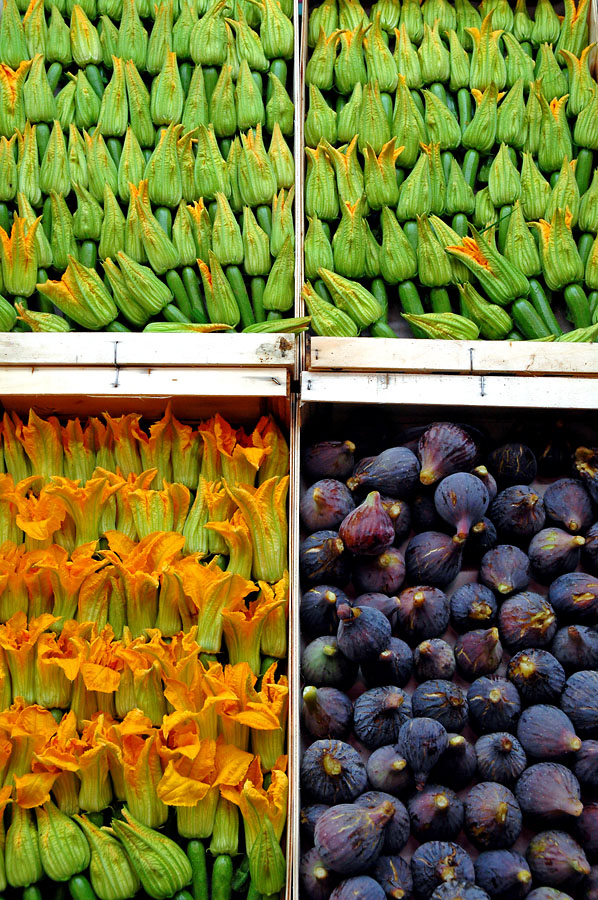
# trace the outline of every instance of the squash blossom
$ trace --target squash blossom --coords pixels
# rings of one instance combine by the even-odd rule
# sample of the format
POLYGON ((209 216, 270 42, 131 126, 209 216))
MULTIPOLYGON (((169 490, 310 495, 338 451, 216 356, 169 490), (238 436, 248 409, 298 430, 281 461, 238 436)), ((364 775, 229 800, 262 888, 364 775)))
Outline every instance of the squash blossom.
POLYGON ((184 592, 191 597, 197 609, 197 622, 198 628, 196 639, 203 652, 214 653, 219 652, 222 640, 223 620, 225 612, 240 611, 245 609, 245 598, 255 590, 253 583, 232 572, 223 572, 218 565, 216 560, 212 560, 208 565, 188 567, 182 574, 184 592))
POLYGON ((208 683, 216 676, 220 677, 226 689, 218 693, 214 698, 218 719, 218 726, 225 743, 233 744, 243 750, 248 750, 251 729, 270 731, 279 729, 279 719, 270 707, 269 698, 257 693, 255 689, 257 678, 246 661, 235 664, 226 666, 219 671, 213 670, 205 675, 208 683))
POLYGON ((40 488, 40 478, 36 476, 31 476, 17 483, 11 498, 17 511, 15 519, 15 524, 24 534, 26 549, 35 549, 47 547, 51 544, 53 535, 60 530, 67 516, 67 511, 60 499, 48 494, 47 486, 40 488))
POLYGON ((21 540, 18 534, 18 528, 15 521, 18 510, 16 500, 13 496, 14 492, 14 484, 12 476, 7 474, 0 474, 0 547, 7 541, 14 543, 21 540))
POLYGON ((204 527, 220 536, 225 544, 228 557, 227 572, 232 572, 246 579, 251 579, 253 548, 249 529, 242 514, 237 510, 230 520, 221 522, 206 522, 204 527))
POLYGON ((29 296, 34 292, 36 287, 38 262, 37 257, 36 233, 41 221, 41 215, 29 225, 24 217, 15 216, 9 235, 4 229, 0 227, 0 253, 2 264, 2 276, 6 290, 17 296, 29 296))
POLYGON ((37 642, 44 631, 56 621, 55 617, 47 613, 31 619, 28 624, 26 613, 18 610, 5 624, 0 625, 0 646, 3 650, 11 677, 13 698, 23 698, 25 703, 35 703, 35 688, 37 649, 37 642))
POLYGON ((259 758, 264 772, 275 770, 276 762, 284 754, 289 697, 288 680, 286 676, 280 676, 277 683, 275 676, 278 664, 274 663, 268 669, 262 678, 261 688, 259 694, 260 699, 268 708, 270 712, 277 720, 277 727, 273 729, 260 729, 255 726, 251 729, 252 750, 259 758))
POLYGON ((38 706, 27 705, 20 696, 11 706, 0 713, 0 733, 5 734, 9 740, 12 748, 6 755, 6 748, 2 746, 3 766, 3 784, 13 785, 15 776, 20 777, 31 773, 32 761, 57 731, 58 727, 50 712, 38 706))
POLYGON ((550 222, 543 219, 530 223, 539 231, 540 240, 539 247, 542 269, 546 283, 550 290, 562 290, 567 284, 582 281, 584 276, 584 267, 571 231, 571 214, 568 210, 556 209, 550 222))
POLYGON ((287 655, 288 608, 289 574, 286 570, 283 577, 272 587, 263 582, 259 584, 260 590, 269 596, 273 593, 276 599, 283 598, 284 604, 277 607, 267 616, 262 634, 261 651, 263 655, 281 658, 287 655))
POLYGON ((529 283, 521 271, 504 257, 490 244, 483 237, 474 227, 470 226, 473 236, 463 238, 460 245, 446 247, 447 252, 463 262, 477 278, 480 284, 490 300, 503 306, 518 297, 526 296, 529 292, 529 283))
POLYGON ((190 491, 183 485, 163 481, 164 486, 162 490, 135 490, 128 493, 128 499, 138 538, 142 539, 159 530, 175 532, 181 531, 185 522, 190 503, 190 491))
MULTIPOLYGON (((87 579, 106 565, 106 561, 98 560, 93 558, 96 542, 92 541, 78 546, 72 551, 71 558, 63 547, 52 545, 46 550, 37 563, 38 567, 47 575, 51 585, 53 596, 53 606, 52 611, 57 620, 53 627, 53 631, 60 631, 67 620, 74 619, 77 613, 80 588, 87 579)), ((48 708, 63 705, 59 703, 51 703, 48 708)))
POLYGON ((288 476, 270 478, 253 490, 248 486, 233 485, 225 483, 226 490, 240 509, 251 532, 254 549, 253 574, 254 578, 272 583, 277 581, 282 577, 287 566, 287 545, 288 525, 286 513, 286 499, 288 488, 288 476))
POLYGON ((261 594, 258 599, 249 603, 248 607, 226 608, 222 610, 222 624, 226 646, 231 663, 247 662, 255 673, 259 673, 261 638, 266 617, 276 608, 285 604, 285 597, 265 596, 261 594))

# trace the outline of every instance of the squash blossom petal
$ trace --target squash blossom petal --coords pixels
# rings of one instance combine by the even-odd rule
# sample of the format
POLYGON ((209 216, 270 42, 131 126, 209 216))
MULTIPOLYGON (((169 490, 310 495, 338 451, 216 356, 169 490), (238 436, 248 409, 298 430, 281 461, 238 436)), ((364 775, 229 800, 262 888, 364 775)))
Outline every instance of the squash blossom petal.
POLYGON ((247 662, 255 673, 259 673, 261 638, 265 620, 273 610, 284 605, 286 600, 282 597, 260 595, 257 600, 250 603, 248 607, 222 609, 222 625, 229 658, 233 664, 240 662, 247 662))
POLYGON ((241 511, 251 531, 254 547, 253 578, 274 583, 282 577, 287 566, 287 551, 288 529, 286 510, 286 497, 288 489, 288 476, 270 478, 253 490, 248 486, 225 484, 226 489, 241 511))
POLYGON ((5 64, 0 64, 0 134, 7 138, 11 138, 15 131, 23 132, 26 125, 26 116, 23 90, 25 79, 32 64, 31 60, 22 60, 16 70, 5 64))
POLYGON ((227 572, 232 572, 246 579, 251 578, 253 548, 249 529, 242 515, 237 511, 234 515, 232 520, 221 522, 206 522, 204 527, 220 535, 225 542, 228 552, 227 572))
POLYGON ((204 652, 213 653, 219 652, 222 638, 224 609, 239 610, 244 607, 245 598, 256 589, 253 583, 232 572, 222 572, 214 559, 206 566, 198 566, 190 567, 183 572, 183 585, 185 593, 191 597, 198 610, 198 629, 196 637, 197 642, 204 652))
POLYGON ((85 486, 80 486, 78 481, 74 482, 54 475, 51 485, 47 487, 47 492, 60 498, 75 524, 77 545, 97 541, 100 534, 100 526, 103 506, 115 492, 119 490, 120 486, 109 485, 105 478, 94 478, 86 482, 85 486))
MULTIPOLYGON (((284 600, 283 605, 276 608, 267 616, 262 634, 261 651, 263 655, 281 658, 286 657, 288 646, 288 608, 289 574, 286 570, 283 576, 274 586, 274 598, 284 600)), ((264 582, 260 582, 260 590, 270 595, 272 588, 267 589, 264 582)))
POLYGON ((28 224, 26 219, 15 215, 10 234, 0 227, 0 254, 2 262, 2 275, 5 287, 8 292, 17 296, 29 296, 34 292, 36 285, 38 261, 37 256, 36 233, 41 221, 41 216, 35 219, 33 223, 28 224))
POLYGON ((11 677, 13 698, 21 697, 27 703, 35 703, 35 676, 37 652, 37 642, 43 632, 56 621, 55 617, 47 613, 32 619, 27 624, 27 615, 22 611, 17 611, 4 625, 0 625, 0 645, 3 649, 11 677))
POLYGON ((494 302, 504 306, 518 297, 526 296, 529 292, 529 282, 520 270, 499 253, 495 248, 488 243, 474 227, 470 225, 473 236, 463 238, 460 245, 446 247, 447 252, 463 262, 477 278, 488 297, 494 302))
POLYGON ((16 517, 18 513, 18 507, 16 500, 13 496, 14 490, 14 484, 12 476, 8 474, 0 474, 0 549, 7 540, 16 543, 20 538, 16 521, 16 517))
POLYGON ((562 290, 567 284, 582 281, 584 276, 584 267, 571 231, 571 215, 567 210, 556 209, 550 222, 543 219, 530 223, 539 231, 540 240, 539 247, 542 269, 546 283, 550 290, 562 290))
MULTIPOLYGON (((55 305, 85 328, 92 330, 98 330, 111 322, 118 314, 117 308, 96 271, 81 264, 70 254, 67 268, 60 281, 49 281, 35 285, 39 291, 50 298, 55 305)), ((34 229, 30 228, 29 235, 34 234, 34 229)))
POLYGON ((85 482, 92 477, 96 464, 96 457, 93 433, 88 426, 84 428, 78 418, 70 418, 62 429, 63 458, 64 474, 68 479, 79 479, 85 482))

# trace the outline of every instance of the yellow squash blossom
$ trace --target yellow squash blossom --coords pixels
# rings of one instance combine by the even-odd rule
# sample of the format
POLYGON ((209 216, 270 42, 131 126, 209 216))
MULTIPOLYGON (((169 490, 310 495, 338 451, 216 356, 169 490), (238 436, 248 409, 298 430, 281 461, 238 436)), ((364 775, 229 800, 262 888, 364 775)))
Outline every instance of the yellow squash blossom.
POLYGON ((180 422, 173 416, 171 417, 172 431, 172 480, 184 485, 191 490, 195 490, 198 482, 202 451, 202 440, 199 432, 191 427, 180 422))
POLYGON ((58 725, 56 733, 50 736, 42 747, 37 750, 34 754, 31 768, 33 773, 50 773, 56 776, 52 789, 55 801, 64 814, 71 815, 79 811, 79 792, 80 782, 76 773, 78 769, 78 761, 73 749, 79 741, 76 723, 76 718, 74 712, 68 712, 63 717, 58 725))
POLYGON ((162 666, 159 660, 143 652, 145 646, 140 638, 126 646, 120 645, 115 648, 115 652, 124 664, 120 688, 116 700, 116 708, 119 716, 123 716, 133 709, 139 709, 148 717, 154 726, 159 726, 166 711, 166 704, 163 692, 162 679, 162 666))
POLYGON ((23 423, 15 413, 10 414, 5 412, 2 421, 2 436, 5 464, 7 470, 12 474, 15 484, 31 474, 29 462, 25 454, 21 441, 23 423))
POLYGON ((288 526, 286 508, 286 500, 289 480, 288 476, 271 478, 264 482, 257 488, 253 488, 226 483, 226 489, 241 511, 250 530, 254 547, 253 562, 253 577, 258 580, 274 583, 282 578, 287 565, 288 526))
MULTIPOLYGON (((18 292, 23 296, 27 297, 35 292, 38 266, 36 240, 36 233, 41 221, 41 215, 28 225, 26 219, 15 215, 10 234, 0 227, 0 254, 2 262, 2 275, 6 290, 14 294, 18 292)), ((0 64, 0 79, 3 68, 0 64)))
POLYGON ((222 474, 220 454, 218 450, 215 430, 216 422, 214 417, 201 423, 198 428, 203 444, 203 451, 200 474, 207 482, 214 482, 219 480, 222 474))
POLYGON ((254 446, 262 446, 271 450, 260 467, 258 475, 258 483, 260 484, 272 477, 276 476, 283 477, 289 470, 289 450, 288 445, 280 429, 272 416, 263 416, 259 421, 252 435, 254 446))
POLYGON ((220 729, 226 743, 232 743, 244 750, 248 750, 250 729, 270 731, 279 730, 280 724, 276 713, 270 707, 269 698, 256 692, 255 687, 257 678, 246 661, 235 665, 213 666, 206 672, 205 681, 213 695, 206 700, 206 706, 215 705, 218 715, 220 729), (222 683, 227 690, 219 690, 222 683))
POLYGON ((60 477, 52 477, 51 484, 47 487, 47 492, 59 497, 75 524, 76 546, 98 540, 101 533, 101 520, 103 507, 108 501, 112 494, 119 490, 120 486, 110 485, 105 478, 93 478, 82 485, 75 481, 60 477))
POLYGON ((129 492, 127 497, 130 507, 138 538, 142 539, 157 531, 182 531, 190 505, 190 491, 183 485, 164 481, 162 490, 137 489, 129 492))
POLYGON ((122 476, 128 478, 129 474, 140 474, 143 470, 139 449, 139 438, 141 431, 139 424, 141 416, 133 413, 114 418, 106 413, 104 415, 108 428, 112 435, 114 458, 122 476))
POLYGON ((149 827, 156 828, 165 823, 168 813, 167 807, 157 795, 157 787, 162 776, 162 769, 158 751, 157 732, 147 717, 143 716, 140 710, 134 710, 127 715, 122 723, 113 723, 101 738, 109 754, 110 770, 113 774, 119 766, 122 772, 112 779, 118 784, 128 808, 133 815, 149 827))
POLYGON ((219 663, 211 663, 206 669, 202 664, 191 657, 192 666, 186 660, 178 667, 175 676, 164 676, 164 695, 174 710, 163 722, 162 727, 165 728, 167 718, 169 725, 191 717, 200 739, 216 739, 218 735, 218 703, 221 699, 234 702, 235 695, 221 676, 222 668, 219 663))
POLYGON ((112 429, 106 424, 96 417, 90 417, 86 429, 86 433, 89 432, 89 439, 90 445, 94 447, 96 458, 96 466, 112 471, 116 469, 116 462, 114 456, 114 439, 112 429))
MULTIPOLYGON (((70 479, 79 480, 83 483, 92 478, 96 465, 95 436, 93 428, 88 425, 83 428, 78 418, 68 419, 62 430, 63 462, 63 474, 70 479)), ((55 471, 50 474, 59 474, 55 471)))
POLYGON ((72 685, 78 675, 87 650, 86 638, 92 628, 89 624, 82 626, 73 620, 69 620, 64 623, 60 636, 50 631, 44 633, 38 638, 36 673, 36 702, 46 708, 68 708, 71 699, 72 685))
POLYGON ((266 618, 262 632, 261 645, 261 655, 283 658, 287 653, 289 574, 286 570, 284 575, 273 587, 263 582, 259 583, 260 591, 267 597, 273 596, 277 599, 282 599, 283 603, 274 609, 266 618))
POLYGON ((16 519, 18 508, 13 497, 14 491, 14 481, 11 474, 0 473, 0 546, 6 541, 16 542, 20 540, 19 530, 16 523, 16 519))
POLYGON ((252 441, 247 437, 242 429, 236 430, 218 414, 214 417, 214 433, 217 449, 220 455, 220 461, 222 476, 225 480, 243 484, 253 485, 258 471, 264 460, 270 452, 268 448, 261 446, 253 446, 252 441))
POLYGON ((251 734, 253 752, 260 757, 261 764, 264 771, 269 771, 276 765, 276 760, 284 754, 289 698, 288 678, 282 675, 277 682, 275 677, 277 665, 273 663, 263 676, 260 691, 258 695, 261 703, 268 707, 271 714, 277 721, 277 729, 264 730, 253 727, 251 734))
POLYGON ((138 536, 129 501, 130 492, 140 490, 144 491, 149 489, 156 476, 157 469, 150 469, 139 474, 130 473, 126 479, 114 472, 112 472, 99 466, 94 473, 94 477, 105 477, 110 485, 115 486, 119 485, 120 489, 113 495, 114 505, 110 510, 105 509, 104 522, 107 523, 109 517, 112 524, 108 527, 103 532, 116 530, 132 540, 136 540, 138 536))
POLYGON ((55 626, 55 630, 59 630, 65 620, 75 618, 78 606, 79 593, 83 584, 88 578, 106 565, 106 561, 92 558, 96 544, 95 540, 89 543, 78 546, 73 552, 70 559, 66 550, 58 545, 52 545, 41 557, 37 565, 48 575, 52 587, 54 602, 52 612, 59 620, 55 626))
POLYGON ((221 647, 224 609, 239 610, 244 607, 244 599, 256 589, 253 583, 231 572, 223 572, 217 564, 216 560, 212 560, 207 566, 198 565, 184 569, 183 575, 183 589, 198 609, 198 620, 197 641, 203 651, 211 653, 218 653, 221 647))
POLYGON ((3 650, 11 676, 13 699, 21 698, 26 703, 30 704, 35 702, 35 683, 36 671, 37 643, 42 633, 56 621, 55 617, 49 614, 44 614, 27 622, 27 616, 22 610, 12 616, 6 623, 0 626, 0 646, 3 650))
MULTIPOLYGON (((220 522, 228 520, 233 514, 235 510, 235 504, 226 490, 223 481, 208 482, 201 479, 202 499, 207 506, 208 520, 212 522, 220 522)), ((227 553, 227 545, 223 538, 214 530, 208 530, 207 537, 208 550, 210 554, 227 553)))
POLYGON ((204 528, 210 517, 207 499, 210 483, 200 474, 194 501, 183 528, 183 534, 185 538, 185 553, 192 553, 196 552, 206 556, 209 551, 209 531, 204 528))
POLYGON ((50 546, 54 534, 61 530, 67 515, 67 511, 60 498, 48 493, 45 487, 41 487, 41 478, 37 476, 31 476, 16 483, 13 497, 18 513, 15 520, 18 527, 25 535, 25 542, 29 550, 50 546))
POLYGON ((140 428, 135 432, 143 469, 156 468, 157 472, 157 481, 160 485, 165 481, 173 481, 172 471, 173 421, 171 406, 169 402, 164 416, 149 427, 149 436, 140 428))
POLYGON ((98 635, 93 635, 87 643, 85 656, 80 665, 79 672, 73 686, 71 706, 77 717, 77 721, 79 728, 97 712, 104 712, 113 718, 115 714, 115 694, 119 686, 123 664, 117 653, 118 646, 113 640, 114 635, 111 627, 107 624, 98 635))
POLYGON ((77 773, 80 779, 79 804, 82 810, 89 812, 99 812, 106 808, 112 802, 112 790, 110 782, 106 746, 100 737, 105 725, 105 717, 101 714, 83 727, 79 741, 74 743, 73 747, 78 764, 77 773))
POLYGON ((226 571, 235 573, 246 579, 251 579, 253 550, 250 531, 242 514, 237 510, 230 520, 221 522, 206 522, 204 527, 210 531, 217 533, 223 540, 226 546, 229 559, 226 571))
POLYGON ((228 607, 222 610, 222 625, 230 662, 234 664, 242 662, 247 662, 255 674, 259 674, 261 638, 265 621, 271 612, 285 604, 285 598, 272 595, 268 596, 262 592, 258 598, 245 606, 228 607))
POLYGON ((24 545, 7 541, 0 546, 0 622, 7 622, 16 612, 21 611, 27 615, 29 609, 28 574, 31 562, 31 558, 24 545))
POLYGON ((123 738, 128 735, 148 736, 153 733, 154 729, 149 719, 139 710, 133 710, 124 717, 122 722, 116 721, 105 723, 105 727, 101 735, 97 738, 105 743, 108 756, 109 769, 115 797, 121 802, 125 801, 125 787, 123 763, 123 738))
POLYGON ((51 416, 47 419, 42 419, 31 409, 29 413, 28 424, 22 427, 21 442, 30 461, 32 474, 41 476, 44 482, 49 481, 52 476, 63 476, 63 461, 62 428, 56 416, 51 416))
POLYGON ((31 764, 35 754, 41 750, 57 731, 58 725, 49 711, 35 705, 27 705, 20 698, 9 708, 0 713, 0 733, 6 733, 11 743, 12 748, 4 778, 4 784, 13 784, 14 775, 20 777, 31 772, 31 764))
POLYGON ((23 93, 24 82, 33 60, 21 61, 16 71, 5 64, 0 64, 0 134, 9 139, 16 130, 21 131, 25 128, 26 118, 23 93))
POLYGON ((111 571, 114 567, 106 566, 98 571, 87 575, 79 588, 76 618, 79 623, 85 623, 94 622, 99 630, 107 624, 112 624, 111 615, 114 611, 115 602, 113 602, 114 594, 112 590, 111 571))

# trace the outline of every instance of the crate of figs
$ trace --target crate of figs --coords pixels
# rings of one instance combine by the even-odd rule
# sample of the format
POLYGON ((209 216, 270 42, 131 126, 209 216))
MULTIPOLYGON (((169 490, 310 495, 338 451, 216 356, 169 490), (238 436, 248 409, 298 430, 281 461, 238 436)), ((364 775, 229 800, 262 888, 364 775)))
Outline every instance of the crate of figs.
POLYGON ((598 450, 562 437, 539 452, 534 441, 493 439, 470 425, 436 422, 399 433, 376 447, 370 434, 364 457, 350 439, 310 444, 303 451, 304 488, 300 508, 303 536, 300 549, 302 658, 302 720, 300 898, 307 900, 594 900, 598 897, 598 519, 598 450))

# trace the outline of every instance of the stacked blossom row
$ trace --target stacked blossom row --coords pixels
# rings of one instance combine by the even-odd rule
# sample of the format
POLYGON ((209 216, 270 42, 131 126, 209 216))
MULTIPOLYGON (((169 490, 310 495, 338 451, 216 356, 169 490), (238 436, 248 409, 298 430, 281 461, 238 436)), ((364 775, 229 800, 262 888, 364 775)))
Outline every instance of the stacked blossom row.
POLYGON ((263 417, 251 434, 233 428, 218 415, 195 429, 176 420, 170 410, 145 432, 137 414, 65 423, 31 414, 27 423, 6 413, 1 432, 5 473, 0 478, 0 798, 7 826, 0 862, 0 889, 22 889, 25 900, 36 900, 58 889, 46 881, 67 883, 73 900, 126 900, 132 896, 208 898, 223 890, 267 896, 281 890, 287 870, 280 843, 285 824, 288 788, 285 750, 288 682, 281 670, 286 655, 288 446, 274 419, 263 417))

